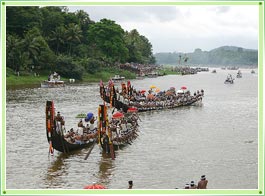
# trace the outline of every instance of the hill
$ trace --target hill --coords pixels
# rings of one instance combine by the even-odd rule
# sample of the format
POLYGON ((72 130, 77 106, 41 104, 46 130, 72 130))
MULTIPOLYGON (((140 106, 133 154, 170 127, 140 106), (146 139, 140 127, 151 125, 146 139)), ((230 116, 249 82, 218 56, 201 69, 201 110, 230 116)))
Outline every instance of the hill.
POLYGON ((258 50, 246 49, 241 47, 231 46, 223 46, 209 51, 203 51, 199 48, 195 49, 193 53, 175 53, 177 52, 169 53, 157 53, 154 55, 158 64, 182 65, 186 64, 193 65, 204 65, 213 66, 222 65, 229 66, 227 65, 240 66, 258 66, 258 50), (182 61, 179 63, 180 59, 182 61))

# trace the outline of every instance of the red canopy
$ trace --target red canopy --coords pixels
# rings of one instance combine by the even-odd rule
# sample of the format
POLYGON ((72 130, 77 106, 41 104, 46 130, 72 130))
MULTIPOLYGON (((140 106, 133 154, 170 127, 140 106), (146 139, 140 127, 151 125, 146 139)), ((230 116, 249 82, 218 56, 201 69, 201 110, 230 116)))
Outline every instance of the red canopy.
POLYGON ((141 90, 140 93, 143 94, 147 91, 145 90, 141 90))
POLYGON ((112 118, 116 119, 121 118, 125 117, 124 116, 124 114, 120 112, 117 112, 113 114, 112 118))
POLYGON ((181 88, 182 90, 186 90, 188 88, 186 86, 182 86, 181 88))
POLYGON ((129 112, 137 112, 138 111, 137 108, 133 107, 130 108, 126 111, 129 112))
POLYGON ((102 185, 98 184, 94 184, 92 185, 88 185, 83 188, 85 189, 107 189, 102 185))

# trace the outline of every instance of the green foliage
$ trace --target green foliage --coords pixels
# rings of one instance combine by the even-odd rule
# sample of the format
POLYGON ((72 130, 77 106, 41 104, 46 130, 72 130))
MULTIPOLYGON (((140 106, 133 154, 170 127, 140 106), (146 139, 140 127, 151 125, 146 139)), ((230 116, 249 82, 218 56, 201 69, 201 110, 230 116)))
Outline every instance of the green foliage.
POLYGON ((80 64, 88 73, 93 74, 99 71, 100 69, 103 65, 104 64, 100 61, 95 59, 86 58, 88 59, 82 59, 80 62, 80 64))
POLYGON ((24 6, 26 7, 21 6, 15 7, 11 6, 7 6, 6 9, 6 13, 7 21, 6 25, 7 29, 7 33, 11 34, 15 34, 19 36, 19 37, 23 37, 23 34, 34 27, 40 28, 42 25, 42 15, 39 8, 38 7, 30 6, 24 6))
POLYGON ((6 45, 6 49, 7 57, 6 55, 7 61, 7 66, 13 69, 18 71, 20 68, 20 67, 21 62, 19 60, 19 56, 22 50, 22 40, 15 34, 13 35, 7 34, 6 45))
POLYGON ((250 50, 238 47, 226 46, 222 46, 224 47, 217 48, 210 51, 202 51, 201 49, 197 49, 192 53, 183 54, 181 53, 159 53, 155 54, 156 59, 159 64, 179 64, 179 56, 182 56, 181 65, 185 64, 184 60, 182 59, 188 58, 187 62, 188 64, 217 65, 233 65, 237 66, 252 65, 257 65, 258 63, 258 51, 254 50, 250 50))
POLYGON ((40 8, 43 18, 42 16, 43 23, 42 24, 42 29, 43 35, 48 37, 49 36, 51 32, 55 31, 57 28, 62 26, 63 23, 64 25, 64 17, 63 17, 61 8, 57 7, 42 7, 44 8, 40 8))
POLYGON ((30 30, 25 34, 25 38, 26 39, 22 40, 23 46, 23 48, 22 48, 25 54, 26 55, 27 55, 31 62, 24 67, 24 69, 30 69, 32 66, 37 67, 43 67, 42 60, 43 62, 43 58, 48 57, 52 58, 47 61, 55 59, 53 58, 52 57, 53 53, 50 49, 47 43, 43 37, 41 35, 38 28, 34 28, 30 30))
MULTIPOLYGON (((17 7, 13 6, 7 6, 7 19, 6 23, 7 27, 6 50, 7 48, 7 66, 16 72, 26 74, 55 71, 65 77, 69 77, 81 80, 83 76, 99 77, 101 76, 96 74, 105 74, 104 69, 108 70, 108 68, 115 70, 116 74, 123 73, 115 68, 120 63, 132 61, 136 63, 154 63, 155 59, 152 53, 152 46, 148 39, 140 34, 135 30, 129 33, 125 33, 121 26, 111 20, 105 19, 95 22, 90 19, 89 14, 80 9, 74 13, 69 12, 67 7, 48 6, 44 7, 21 6, 17 7)), ((125 72, 130 78, 135 76, 125 72)))
POLYGON ((154 63, 155 63, 155 59, 153 55, 152 57, 152 46, 148 39, 145 37, 139 34, 137 30, 135 29, 125 33, 125 39, 126 45, 129 51, 129 57, 128 62, 138 62, 143 64, 154 63))
POLYGON ((80 65, 78 63, 74 62, 73 58, 68 56, 65 56, 59 55, 56 61, 56 66, 54 67, 54 71, 56 70, 61 76, 69 78, 74 78, 80 80, 82 80, 83 72, 84 72, 84 68, 80 65), (68 71, 71 70, 70 72, 68 71))
POLYGON ((128 50, 125 45, 124 38, 123 40, 124 32, 120 25, 117 24, 113 21, 105 19, 99 20, 101 21, 91 25, 88 31, 88 34, 90 42, 95 48, 96 50, 100 50, 103 54, 103 55, 111 60, 112 61, 108 63, 121 62, 125 62, 128 56, 128 50))
POLYGON ((60 26, 56 27, 53 31, 52 30, 48 38, 49 42, 49 43, 51 47, 55 52, 55 53, 57 56, 60 52, 64 51, 60 48, 65 44, 66 33, 66 29, 62 26, 60 26))

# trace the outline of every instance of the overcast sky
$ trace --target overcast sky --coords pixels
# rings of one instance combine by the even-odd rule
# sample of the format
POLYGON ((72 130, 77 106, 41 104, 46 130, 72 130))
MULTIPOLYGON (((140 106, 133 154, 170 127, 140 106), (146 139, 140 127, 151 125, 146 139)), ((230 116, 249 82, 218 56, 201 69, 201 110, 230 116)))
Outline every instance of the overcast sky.
POLYGON ((152 45, 154 53, 161 52, 192 52, 197 48, 207 51, 224 45, 235 46, 252 49, 258 49, 258 6, 248 6, 244 5, 230 6, 186 6, 182 5, 180 6, 88 6, 76 7, 70 6, 69 11, 73 12, 77 10, 83 10, 89 14, 89 18, 97 22, 101 19, 105 18, 113 20, 125 30, 129 31, 136 28, 138 32, 148 38, 152 45))

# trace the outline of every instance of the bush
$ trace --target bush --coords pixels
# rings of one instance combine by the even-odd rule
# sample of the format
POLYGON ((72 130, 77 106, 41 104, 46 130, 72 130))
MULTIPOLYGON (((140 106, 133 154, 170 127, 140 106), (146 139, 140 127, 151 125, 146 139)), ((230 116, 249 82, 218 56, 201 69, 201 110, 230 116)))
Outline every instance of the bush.
POLYGON ((56 71, 62 76, 68 78, 74 78, 80 80, 82 80, 83 72, 84 72, 84 68, 76 63, 74 61, 72 57, 64 56, 59 56, 56 61, 56 69, 58 69, 54 71, 56 71))

